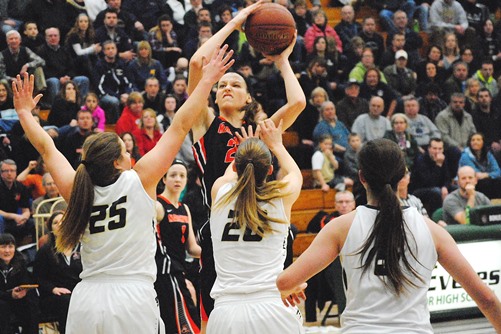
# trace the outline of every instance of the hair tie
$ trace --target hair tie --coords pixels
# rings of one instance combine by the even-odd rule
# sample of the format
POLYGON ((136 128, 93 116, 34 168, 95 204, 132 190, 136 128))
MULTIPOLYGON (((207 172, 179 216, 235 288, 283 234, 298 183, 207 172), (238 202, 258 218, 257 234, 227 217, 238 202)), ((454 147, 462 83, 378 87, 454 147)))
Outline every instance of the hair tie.
POLYGON ((253 160, 251 159, 247 159, 247 164, 253 164, 253 160))
POLYGON ((86 167, 89 167, 90 164, 88 164, 90 163, 84 160, 80 160, 82 161, 80 163, 86 167))

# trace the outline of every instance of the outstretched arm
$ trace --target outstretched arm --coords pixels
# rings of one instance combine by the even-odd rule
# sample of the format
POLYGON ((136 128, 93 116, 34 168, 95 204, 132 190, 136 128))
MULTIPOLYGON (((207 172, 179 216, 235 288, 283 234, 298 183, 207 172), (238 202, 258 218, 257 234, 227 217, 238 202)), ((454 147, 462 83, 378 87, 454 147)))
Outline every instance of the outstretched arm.
POLYGON ((76 173, 62 153, 57 150, 52 138, 47 134, 33 116, 31 112, 43 95, 40 94, 33 98, 34 76, 24 73, 23 80, 19 74, 12 83, 12 87, 14 98, 14 105, 21 124, 25 132, 27 137, 31 143, 41 155, 59 189, 60 193, 65 200, 69 201, 75 174, 76 173))
POLYGON ((206 105, 206 101, 212 87, 233 64, 235 62, 231 58, 234 52, 230 50, 225 56, 228 46, 226 45, 221 48, 217 47, 213 53, 211 58, 204 61, 203 74, 201 79, 189 98, 177 112, 171 125, 161 138, 154 148, 139 160, 134 167, 140 178, 145 189, 152 198, 156 198, 156 186, 161 177, 166 173, 179 150, 188 132, 192 127, 196 119, 200 117, 201 112, 206 105))

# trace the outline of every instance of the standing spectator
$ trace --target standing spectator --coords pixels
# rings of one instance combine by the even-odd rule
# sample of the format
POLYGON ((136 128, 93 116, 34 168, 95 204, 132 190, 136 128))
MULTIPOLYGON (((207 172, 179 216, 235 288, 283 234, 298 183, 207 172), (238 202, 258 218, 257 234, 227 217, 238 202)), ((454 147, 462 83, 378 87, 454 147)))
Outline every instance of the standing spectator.
POLYGON ((80 110, 77 114, 77 125, 73 127, 66 126, 66 129, 60 129, 60 135, 58 139, 58 146, 61 152, 75 170, 80 165, 83 142, 93 133, 93 121, 92 112, 89 110, 80 110))
POLYGON ((46 101, 52 105, 57 94, 60 90, 62 85, 71 80, 77 85, 81 94, 85 96, 89 89, 89 79, 85 76, 75 76, 75 69, 73 59, 71 55, 67 49, 60 45, 60 33, 58 28, 52 27, 45 30, 46 43, 38 50, 38 54, 45 60, 45 65, 43 68, 47 85, 47 92, 46 101))
POLYGON ((149 108, 153 109, 156 113, 158 115, 163 113, 165 96, 160 90, 160 85, 158 79, 154 77, 149 77, 145 82, 144 91, 142 94, 144 101, 144 109, 149 108))
POLYGON ((30 197, 28 189, 20 182, 16 180, 17 172, 17 166, 15 161, 7 159, 0 162, 1 179, 0 182, 0 233, 10 233, 15 236, 18 243, 26 236, 30 235, 34 238, 34 225, 33 221, 30 217, 30 197))
POLYGON ((111 41, 103 43, 104 58, 98 60, 94 70, 94 86, 96 87, 102 106, 106 113, 106 119, 110 124, 114 124, 118 118, 119 113, 118 112, 120 104, 125 102, 132 89, 132 85, 129 78, 127 77, 125 61, 117 57, 117 48, 115 42, 111 41))
POLYGON ((453 224, 468 224, 468 210, 477 206, 484 205, 490 205, 490 199, 476 189, 477 179, 474 168, 467 166, 463 166, 457 171, 458 183, 459 188, 448 195, 445 199, 443 205, 443 219, 448 225, 453 224))
POLYGON ((116 132, 119 136, 125 132, 133 132, 138 129, 141 115, 143 110, 144 104, 144 100, 140 92, 133 92, 127 97, 126 105, 123 110, 121 115, 116 124, 115 129, 116 132))
POLYGON ((374 96, 370 99, 369 106, 369 113, 358 116, 353 125, 351 130, 359 135, 363 143, 375 139, 379 138, 383 138, 386 131, 391 130, 391 124, 387 117, 380 116, 384 110, 384 101, 381 97, 374 96))
POLYGON ((370 17, 367 17, 363 19, 362 30, 360 33, 360 36, 365 43, 365 47, 372 49, 374 58, 373 63, 379 64, 380 60, 385 49, 384 40, 381 34, 376 31, 376 23, 374 18, 370 17))
POLYGON ((156 118, 156 112, 152 109, 143 109, 139 123, 139 127, 131 133, 134 135, 139 152, 140 155, 144 155, 152 149, 160 139, 162 135, 160 131, 159 123, 156 118))
POLYGON ((324 36, 327 38, 328 36, 333 37, 336 43, 336 47, 339 53, 343 53, 343 45, 338 35, 334 29, 328 25, 328 20, 327 16, 324 11, 318 9, 313 15, 313 23, 311 27, 307 30, 304 36, 304 41, 307 52, 311 53, 313 49, 314 39, 319 36, 324 36))
POLYGON ((359 34, 362 30, 362 25, 355 20, 355 13, 354 8, 350 5, 344 5, 341 10, 341 21, 335 26, 335 30, 342 42, 343 46, 343 50, 346 51, 350 47, 351 39, 359 34))
MULTIPOLYGON (((135 58, 136 54, 133 52, 133 48, 130 37, 123 29, 118 26, 118 15, 116 9, 109 8, 103 11, 104 14, 102 20, 104 24, 96 28, 96 37, 95 35, 96 42, 100 43, 104 49, 105 42, 110 40, 114 42, 118 51, 118 56, 126 62, 128 62, 135 58)), ((121 0, 108 0, 112 2, 118 2, 121 0)), ((98 17, 95 22, 98 22, 98 17)))
POLYGON ((406 13, 408 18, 413 20, 415 9, 416 11, 416 5, 414 0, 372 0, 372 6, 379 10, 379 16, 381 24, 384 30, 390 34, 394 34, 398 30, 395 26, 393 18, 396 11, 400 10, 406 13))
POLYGON ((153 57, 161 62, 164 68, 168 68, 174 65, 180 57, 182 53, 182 49, 179 46, 177 33, 174 29, 174 24, 172 20, 168 15, 164 14, 158 18, 158 24, 149 31, 149 39, 153 52, 153 57))
POLYGON ((78 111, 81 109, 81 97, 78 88, 73 81, 67 81, 62 85, 58 95, 55 99, 48 117, 48 123, 55 126, 60 127, 67 125, 75 126, 78 111))
POLYGON ((421 114, 419 101, 413 96, 408 97, 404 98, 404 112, 407 117, 408 121, 408 131, 415 139, 420 148, 422 154, 432 138, 440 138, 441 134, 435 124, 425 115, 421 114))
POLYGON ((417 77, 416 73, 407 67, 408 59, 407 51, 402 50, 396 51, 395 57, 394 64, 389 66, 385 68, 383 72, 388 81, 388 85, 401 97, 402 96, 414 94, 416 89, 417 85, 416 81, 417 77))
POLYGON ((153 77, 157 78, 163 90, 167 85, 167 81, 163 66, 161 64, 158 60, 152 58, 152 50, 148 41, 140 41, 137 46, 137 58, 128 63, 128 77, 130 78, 132 85, 134 91, 141 91, 145 86, 146 79, 153 77))
POLYGON ((367 100, 359 96, 360 90, 360 85, 356 79, 350 79, 345 86, 345 97, 339 101, 336 105, 337 116, 339 120, 343 122, 349 130, 350 130, 355 120, 359 115, 369 113, 369 104, 367 100))

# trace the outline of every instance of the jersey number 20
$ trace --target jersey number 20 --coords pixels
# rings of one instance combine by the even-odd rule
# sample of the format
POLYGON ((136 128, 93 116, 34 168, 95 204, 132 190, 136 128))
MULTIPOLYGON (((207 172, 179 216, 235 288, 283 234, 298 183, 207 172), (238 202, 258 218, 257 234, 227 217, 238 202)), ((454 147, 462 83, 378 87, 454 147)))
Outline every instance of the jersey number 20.
POLYGON ((93 206, 91 216, 89 222, 89 226, 90 234, 100 233, 106 231, 106 224, 98 224, 106 221, 107 216, 107 212, 109 209, 109 214, 107 224, 107 230, 113 230, 125 227, 126 221, 126 207, 117 207, 121 204, 126 203, 127 199, 127 196, 123 196, 114 202, 110 205, 103 205, 93 206))

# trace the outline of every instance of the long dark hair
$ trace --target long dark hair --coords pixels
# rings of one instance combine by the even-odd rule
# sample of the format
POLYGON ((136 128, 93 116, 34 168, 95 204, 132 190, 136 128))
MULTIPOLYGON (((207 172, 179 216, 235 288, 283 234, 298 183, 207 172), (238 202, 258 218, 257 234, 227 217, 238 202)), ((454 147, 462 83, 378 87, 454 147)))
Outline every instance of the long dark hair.
POLYGON ((86 228, 91 215, 94 198, 94 186, 106 186, 111 184, 118 179, 120 172, 115 166, 114 162, 120 159, 122 147, 120 139, 116 133, 108 132, 104 132, 91 135, 85 140, 82 150, 82 163, 80 163, 76 171, 72 190, 67 210, 63 218, 56 243, 58 251, 62 252, 66 249, 74 247, 80 240, 86 228))
POLYGON ((485 137, 483 133, 477 132, 471 134, 468 138, 467 144, 475 158, 481 163, 483 163, 487 162, 488 148, 488 147, 485 142, 485 137), (479 153, 475 152, 471 146, 471 141, 474 135, 480 135, 483 141, 483 145, 479 153))
POLYGON ((374 223, 372 231, 366 241, 356 253, 361 255, 361 266, 364 274, 377 259, 384 259, 387 279, 383 279, 384 284, 390 288, 397 295, 403 292, 406 285, 417 286, 412 280, 412 276, 423 282, 423 278, 419 274, 410 264, 405 254, 409 251, 412 258, 417 259, 409 246, 407 230, 402 211, 396 192, 398 182, 403 178, 406 172, 406 167, 403 155, 397 144, 387 139, 378 139, 369 142, 363 146, 358 156, 360 172, 362 177, 367 183, 369 192, 378 202, 379 210, 374 223), (365 261, 363 260, 367 254, 365 261))
POLYGON ((64 216, 64 211, 59 210, 55 210, 57 211, 54 211, 46 222, 46 227, 49 232, 48 236, 48 240, 47 247, 49 247, 50 251, 50 255, 55 262, 56 263, 60 262, 59 261, 59 260, 56 254, 57 254, 56 243, 56 237, 53 231, 52 225, 54 220, 57 216, 62 215, 64 216))

